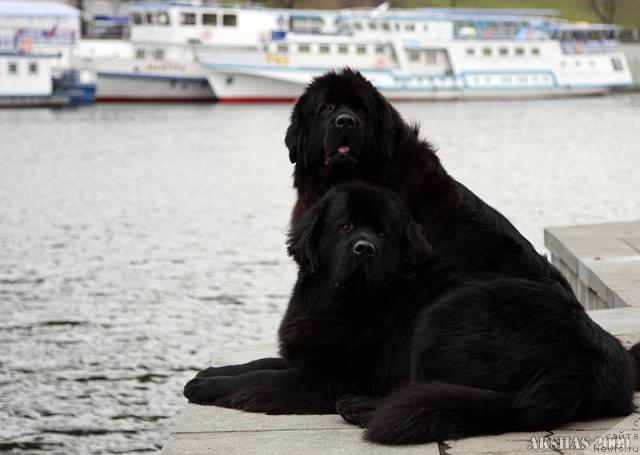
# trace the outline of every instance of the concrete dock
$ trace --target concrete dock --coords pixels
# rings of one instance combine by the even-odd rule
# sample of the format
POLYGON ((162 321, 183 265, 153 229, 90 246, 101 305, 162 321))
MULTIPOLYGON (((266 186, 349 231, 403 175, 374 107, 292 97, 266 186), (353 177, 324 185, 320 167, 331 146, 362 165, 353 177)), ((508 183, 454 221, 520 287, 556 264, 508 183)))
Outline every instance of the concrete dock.
MULTIPOLYGON (((391 447, 368 443, 362 440, 362 430, 347 424, 338 415, 320 416, 270 416, 220 408, 187 404, 162 451, 161 455, 203 454, 364 454, 369 455, 393 453, 422 454, 526 454, 567 453, 640 453, 640 415, 637 411, 630 416, 569 423, 552 431, 523 433, 508 433, 503 435, 475 437, 414 446, 391 447)), ((627 347, 640 340, 640 221, 633 222, 545 229, 545 243, 551 254, 551 260, 568 278, 581 301, 596 322, 619 338, 627 347)), ((214 365, 238 363, 273 355, 277 352, 275 345, 263 345, 228 354, 211 360, 214 365)), ((635 394, 635 404, 640 407, 640 393, 635 394)))

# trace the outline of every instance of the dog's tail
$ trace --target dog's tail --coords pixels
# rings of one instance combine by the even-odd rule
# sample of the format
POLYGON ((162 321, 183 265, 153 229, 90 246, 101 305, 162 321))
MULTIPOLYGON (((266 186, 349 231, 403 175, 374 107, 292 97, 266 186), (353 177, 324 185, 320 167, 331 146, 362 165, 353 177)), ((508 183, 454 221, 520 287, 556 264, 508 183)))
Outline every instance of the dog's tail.
POLYGON ((367 426, 365 438, 375 442, 389 444, 406 444, 423 443, 482 434, 498 434, 525 428, 532 431, 550 428, 562 424, 571 418, 580 402, 579 397, 564 396, 559 400, 558 392, 553 390, 557 385, 537 380, 532 386, 517 394, 495 392, 491 390, 438 382, 424 383, 409 383, 393 392, 376 410, 367 426))
POLYGON ((628 352, 632 359, 635 367, 636 379, 636 385, 635 389, 640 391, 640 343, 637 343, 631 347, 628 352))

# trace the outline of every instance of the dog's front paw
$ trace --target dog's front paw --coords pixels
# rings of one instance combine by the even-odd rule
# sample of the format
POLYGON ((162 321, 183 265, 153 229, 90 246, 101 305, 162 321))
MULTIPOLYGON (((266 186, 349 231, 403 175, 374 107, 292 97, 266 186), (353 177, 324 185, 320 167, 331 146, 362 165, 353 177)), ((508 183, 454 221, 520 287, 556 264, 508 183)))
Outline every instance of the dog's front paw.
POLYGON ((235 392, 231 378, 219 377, 195 377, 186 384, 184 388, 183 394, 190 402, 198 404, 216 404, 226 396, 235 392))
POLYGON ((349 394, 341 397, 336 403, 336 410, 346 422, 365 428, 371 419, 374 411, 376 410, 380 400, 378 398, 361 395, 349 394))
POLYGON ((226 375, 224 369, 226 368, 222 367, 209 367, 199 371, 196 375, 196 377, 211 377, 222 376, 226 375))

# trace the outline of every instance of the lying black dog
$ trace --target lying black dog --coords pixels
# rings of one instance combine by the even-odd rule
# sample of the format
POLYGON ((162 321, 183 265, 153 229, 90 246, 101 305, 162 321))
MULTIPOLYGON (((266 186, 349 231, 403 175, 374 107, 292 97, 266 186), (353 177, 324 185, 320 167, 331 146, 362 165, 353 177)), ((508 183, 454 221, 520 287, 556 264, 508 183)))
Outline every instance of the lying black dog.
POLYGON ((550 429, 571 419, 630 414, 635 380, 632 359, 615 338, 593 323, 571 293, 553 279, 528 280, 488 274, 481 279, 461 275, 433 255, 419 225, 413 221, 400 197, 390 191, 358 182, 335 186, 300 217, 290 233, 289 249, 300 266, 298 279, 279 333, 281 358, 263 359, 246 364, 205 369, 185 386, 185 396, 192 402, 274 414, 339 412, 347 421, 366 427, 366 438, 383 443, 418 443, 477 434, 550 429))

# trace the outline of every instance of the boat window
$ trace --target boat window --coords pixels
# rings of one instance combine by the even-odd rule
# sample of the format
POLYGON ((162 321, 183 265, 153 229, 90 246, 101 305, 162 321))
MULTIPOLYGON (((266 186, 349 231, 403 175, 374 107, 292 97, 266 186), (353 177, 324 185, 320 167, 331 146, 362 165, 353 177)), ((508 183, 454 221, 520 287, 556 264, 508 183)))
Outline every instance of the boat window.
POLYGON ((38 66, 36 62, 30 62, 28 67, 29 69, 29 74, 30 74, 34 75, 38 73, 38 66))
POLYGON ((398 32, 401 28, 400 24, 399 22, 395 22, 395 28, 398 32))
MULTIPOLYGON (((291 32, 302 33, 320 33, 324 25, 324 19, 321 17, 294 16, 289 18, 289 28, 291 32)), ((336 22, 336 25, 340 30, 344 30, 345 26, 342 22, 336 22)), ((285 24, 283 19, 282 23, 281 27, 285 24)), ((235 22, 233 26, 237 25, 235 22)))
POLYGON ((359 22, 354 22, 353 25, 354 29, 359 31, 362 30, 362 24, 359 22))
POLYGON ((237 24, 237 16, 234 14, 224 14, 223 17, 223 26, 235 27, 237 24))
POLYGON ((308 44, 299 44, 298 47, 298 51, 301 53, 309 53, 310 51, 310 45, 308 44))
POLYGON ((375 48, 375 53, 378 54, 384 54, 384 46, 382 45, 376 45, 375 48))
POLYGON ((339 45, 338 48, 338 53, 343 54, 347 54, 348 52, 348 46, 346 45, 339 45))
POLYGON ((616 57, 610 59, 613 67, 615 71, 622 71, 623 69, 622 61, 618 58, 614 58, 616 57))
POLYGON ((426 51, 426 64, 429 65, 433 65, 437 63, 438 55, 438 50, 428 49, 426 51))
POLYGON ((415 62, 420 60, 420 53, 417 51, 410 51, 408 52, 409 60, 415 62))
POLYGON ((428 31, 429 27, 427 23, 423 23, 423 31, 426 32, 428 31))
POLYGON ((602 39, 602 34, 598 31, 593 30, 588 32, 588 36, 590 40, 598 41, 602 39))
POLYGON ((157 60, 163 60, 164 56, 164 52, 163 49, 156 49, 154 53, 154 58, 157 60))
POLYGON ((390 24, 387 22, 382 22, 381 25, 382 30, 387 31, 391 30, 390 29, 390 24))
POLYGON ((508 48, 504 47, 500 47, 502 48, 499 48, 499 55, 502 56, 508 56, 508 48))
POLYGON ((414 23, 406 23, 404 27, 405 29, 405 31, 413 31, 415 30, 415 26, 414 23))
POLYGON ((170 22, 168 13, 164 11, 161 11, 157 13, 157 23, 160 25, 170 25, 170 22))
POLYGON ((204 13, 203 16, 203 25, 217 26, 217 14, 213 13, 204 13))
POLYGON ((144 22, 140 13, 135 12, 131 14, 131 19, 133 23, 133 24, 138 25, 142 24, 144 22))
POLYGON ((516 47, 515 50, 515 55, 518 56, 524 56, 524 48, 520 47, 516 47))
POLYGON ((362 45, 360 45, 356 47, 356 53, 360 55, 362 55, 366 54, 366 46, 362 45))
POLYGON ((372 30, 377 30, 378 28, 378 24, 375 22, 369 22, 369 29, 372 30))
POLYGON ((143 49, 137 49, 136 52, 136 58, 139 59, 144 59, 145 57, 145 50, 143 49))
POLYGON ((330 46, 326 44, 321 44, 319 47, 319 52, 322 53, 329 53, 330 51, 330 46))
POLYGON ((195 25, 196 23, 196 14, 194 13, 186 13, 182 12, 180 16, 180 24, 183 25, 195 25))
POLYGON ((467 56, 474 56, 475 54, 475 49, 473 48, 467 48, 466 51, 467 56))
POLYGON ((18 73, 18 69, 17 64, 16 62, 9 62, 8 65, 8 73, 11 74, 16 74, 18 73))
POLYGON ((534 56, 539 56, 540 54, 540 49, 536 47, 533 47, 531 50, 531 55, 534 56))
POLYGON ((288 51, 288 45, 286 44, 278 44, 277 49, 278 52, 283 53, 287 53, 288 51))
POLYGON ((155 18, 153 13, 152 12, 148 12, 145 14, 146 18, 146 23, 151 25, 155 23, 155 18))
POLYGON ((486 48, 483 48, 483 56, 491 56, 492 54, 492 49, 488 47, 484 47, 486 48))

